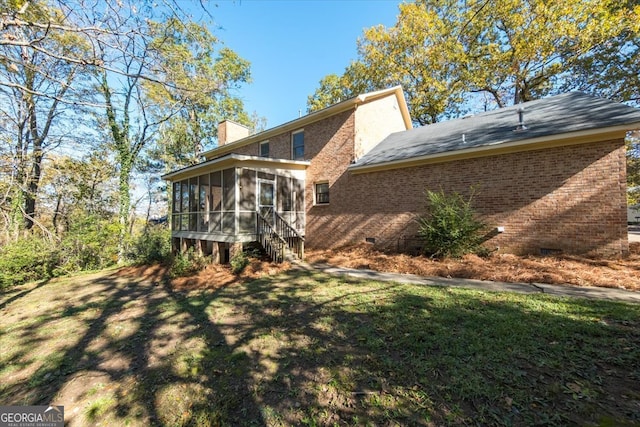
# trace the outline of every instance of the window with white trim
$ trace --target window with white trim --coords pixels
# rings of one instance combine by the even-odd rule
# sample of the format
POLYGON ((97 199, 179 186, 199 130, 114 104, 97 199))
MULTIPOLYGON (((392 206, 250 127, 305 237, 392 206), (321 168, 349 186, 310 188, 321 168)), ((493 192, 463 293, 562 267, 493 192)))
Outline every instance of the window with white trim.
POLYGON ((292 160, 304 160, 304 131, 300 130, 292 134, 292 160))
POLYGON ((319 182, 315 184, 315 204, 320 205, 329 204, 329 182, 319 182))

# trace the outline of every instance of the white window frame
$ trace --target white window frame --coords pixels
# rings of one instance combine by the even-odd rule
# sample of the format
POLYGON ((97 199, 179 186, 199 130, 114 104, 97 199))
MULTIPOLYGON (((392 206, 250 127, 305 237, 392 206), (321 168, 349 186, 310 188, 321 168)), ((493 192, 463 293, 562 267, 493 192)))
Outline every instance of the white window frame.
POLYGON ((318 181, 314 183, 313 190, 313 197, 314 205, 317 206, 326 206, 330 204, 330 198, 329 196, 329 201, 325 202, 318 202, 318 194, 317 189, 319 185, 323 185, 326 184, 327 186, 327 195, 330 196, 330 188, 328 179, 323 181, 318 181))

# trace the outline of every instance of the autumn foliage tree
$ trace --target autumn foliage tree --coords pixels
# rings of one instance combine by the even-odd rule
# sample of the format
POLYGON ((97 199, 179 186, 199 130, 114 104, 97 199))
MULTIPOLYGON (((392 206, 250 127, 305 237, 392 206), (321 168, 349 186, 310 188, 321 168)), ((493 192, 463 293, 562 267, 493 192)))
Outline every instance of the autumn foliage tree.
POLYGON ((160 137, 154 154, 172 169, 193 164, 201 160, 201 153, 213 145, 217 137, 217 124, 226 118, 251 127, 256 125, 244 108, 243 101, 234 93, 240 86, 251 81, 250 64, 230 48, 222 47, 221 43, 205 26, 191 22, 185 23, 175 18, 152 24, 150 50, 158 65, 159 75, 166 84, 159 84, 149 81, 143 83, 146 95, 153 105, 149 112, 157 118, 163 118, 160 128, 160 137))
MULTIPOLYGON (((600 84, 595 84, 596 77, 590 77, 592 91, 607 96, 611 87, 631 87, 637 97, 638 30, 640 6, 615 0, 581 0, 570 2, 552 2, 541 0, 420 0, 400 4, 397 22, 393 27, 377 26, 366 30, 358 43, 358 59, 348 66, 343 76, 322 80, 320 86, 309 99, 308 109, 315 110, 335 101, 335 94, 354 96, 361 88, 376 89, 399 84, 404 87, 412 116, 418 126, 461 115, 469 109, 488 109, 526 101, 580 86, 589 70, 598 69, 603 73, 597 77, 600 84), (635 68, 635 72, 620 73, 618 67, 604 67, 605 60, 621 53, 627 52, 631 58, 619 58, 627 70, 635 68), (334 85, 338 79, 348 93, 339 93, 334 85)), ((635 96, 627 93, 624 98, 635 96)))
MULTIPOLYGON (((117 241, 119 261, 127 257, 127 242, 131 241, 132 182, 137 173, 160 160, 173 165, 197 161, 202 146, 210 144, 215 134, 212 123, 216 117, 224 116, 248 124, 253 121, 233 91, 249 80, 249 63, 221 44, 209 31, 205 23, 192 20, 193 7, 177 0, 102 0, 0 0, 0 201, 0 213, 3 221, 0 246, 33 241, 45 235, 57 254, 70 233, 77 233, 77 242, 83 241, 81 234, 100 240, 106 237, 93 229, 104 220, 106 225, 97 228, 109 231, 110 244, 117 241), (99 163, 92 155, 99 149, 99 158, 111 166, 109 179, 99 176, 110 188, 109 210, 72 209, 70 194, 52 189, 52 183, 67 188, 77 184, 54 172, 64 170, 92 183, 99 163), (150 160, 158 151, 166 154, 150 160)), ((77 191, 82 200, 73 199, 73 204, 95 208, 97 192, 77 191)), ((207 14, 205 2, 193 4, 207 14)))

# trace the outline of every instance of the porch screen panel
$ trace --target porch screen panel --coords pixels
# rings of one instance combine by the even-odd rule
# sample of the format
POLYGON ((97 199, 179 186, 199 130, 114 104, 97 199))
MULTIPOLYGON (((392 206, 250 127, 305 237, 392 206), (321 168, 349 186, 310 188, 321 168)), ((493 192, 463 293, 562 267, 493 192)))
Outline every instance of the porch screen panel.
POLYGON ((236 202, 235 193, 235 168, 227 169, 222 172, 222 185, 223 197, 222 204, 223 208, 222 217, 222 232, 228 234, 235 234, 235 200, 236 202))
POLYGON ((180 214, 174 213, 175 214, 172 214, 171 231, 179 231, 180 229, 180 214))
POLYGON ((293 178, 292 181, 292 187, 293 209, 295 217, 291 224, 298 230, 304 230, 305 224, 305 181, 293 178))
POLYGON ((223 176, 223 211, 235 211, 235 169, 231 169, 227 169, 222 172, 223 176))
POLYGON ((209 219, 210 201, 210 197, 211 193, 209 187, 209 174, 206 174, 199 177, 199 194, 198 201, 199 199, 198 218, 198 231, 203 232, 207 232, 209 228, 209 219))
POLYGON ((277 180, 278 202, 278 212, 287 212, 292 210, 292 203, 291 190, 292 186, 291 181, 293 179, 286 177, 282 176, 278 176, 277 180))
POLYGON ((188 181, 186 180, 181 182, 181 207, 180 211, 183 213, 187 213, 189 210, 189 200, 188 181))
POLYGON ((212 199, 211 210, 214 211, 221 211, 222 205, 222 171, 217 171, 210 174, 211 192, 211 201, 212 199))
POLYGON ((181 211, 182 215, 180 217, 180 230, 184 231, 188 231, 189 219, 189 187, 188 180, 183 180, 185 181, 181 181, 181 211))
POLYGON ((181 186, 180 182, 174 182, 172 186, 172 211, 171 220, 172 218, 171 226, 172 230, 176 231, 180 229, 180 217, 179 213, 181 208, 181 186))
POLYGON ((305 181, 297 179, 292 179, 292 190, 298 195, 295 199, 295 204, 293 207, 293 211, 304 211, 304 197, 305 181))
POLYGON ((292 196, 291 189, 292 187, 291 182, 291 178, 283 176, 277 176, 277 211, 287 223, 293 225, 295 217, 292 213, 292 196))
POLYGON ((197 220, 198 198, 198 193, 197 189, 198 185, 198 177, 189 179, 189 231, 197 231, 197 220))
POLYGON ((180 211, 181 205, 181 189, 180 182, 174 182, 172 186, 172 213, 176 213, 180 211))
POLYGON ((256 214, 256 193, 257 171, 250 169, 244 168, 240 170, 239 181, 239 191, 240 199, 238 203, 239 207, 238 217, 239 233, 255 233, 256 214))
POLYGON ((222 223, 221 225, 222 229, 221 231, 226 234, 235 234, 235 221, 234 212, 232 212, 226 211, 222 213, 222 223))
POLYGON ((210 186, 211 192, 210 196, 211 204, 209 216, 209 232, 214 232, 221 231, 222 211, 222 171, 217 171, 210 174, 210 186))
POLYGON ((239 213, 238 218, 239 216, 239 225, 240 233, 246 234, 250 234, 255 233, 256 227, 256 216, 255 211, 244 211, 239 213))
POLYGON ((240 192, 239 209, 242 211, 248 211, 255 212, 256 208, 256 171, 249 169, 242 169, 240 175, 240 192))

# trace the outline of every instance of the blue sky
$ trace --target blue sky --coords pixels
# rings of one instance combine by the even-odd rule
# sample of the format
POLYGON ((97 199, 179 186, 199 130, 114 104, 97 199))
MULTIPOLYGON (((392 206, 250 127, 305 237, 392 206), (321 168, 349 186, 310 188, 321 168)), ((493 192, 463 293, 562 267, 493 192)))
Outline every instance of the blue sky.
POLYGON ((299 113, 306 114, 306 97, 315 91, 321 78, 330 73, 341 74, 345 68, 357 55, 357 38, 361 36, 364 29, 380 24, 390 26, 394 24, 398 13, 399 0, 392 1, 384 0, 323 0, 261 0, 223 0, 207 6, 218 27, 213 33, 225 44, 251 63, 253 83, 244 86, 239 93, 248 111, 267 118, 267 129, 297 118, 299 113))

